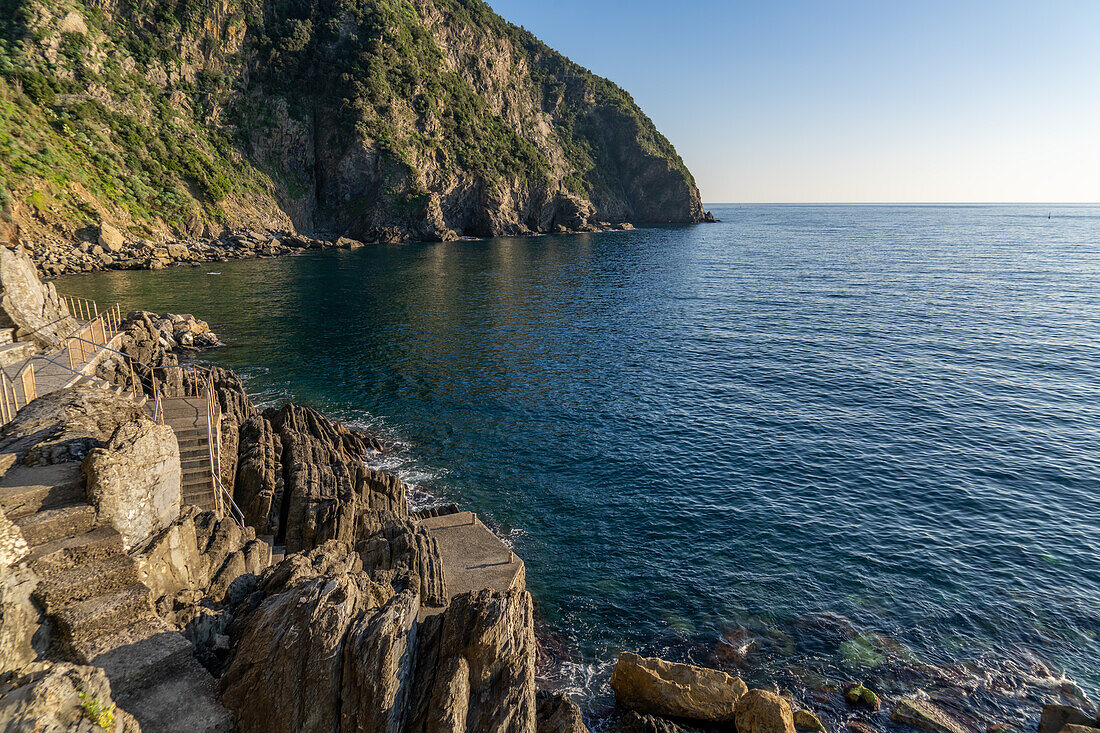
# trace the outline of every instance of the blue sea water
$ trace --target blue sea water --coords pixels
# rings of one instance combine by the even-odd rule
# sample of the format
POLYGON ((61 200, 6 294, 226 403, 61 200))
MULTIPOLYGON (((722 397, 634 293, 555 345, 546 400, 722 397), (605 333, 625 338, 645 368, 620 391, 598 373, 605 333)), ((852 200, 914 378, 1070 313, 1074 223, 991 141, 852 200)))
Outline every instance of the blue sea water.
POLYGON ((1100 206, 715 206, 720 224, 593 234, 374 247, 152 272, 112 272, 58 281, 61 291, 158 311, 190 312, 207 320, 230 345, 203 357, 241 372, 253 393, 269 402, 293 398, 338 418, 380 430, 403 447, 388 463, 419 489, 478 511, 523 556, 542 619, 543 683, 566 688, 598 719, 611 705, 605 682, 618 651, 635 650, 727 668, 758 684, 773 682, 821 711, 831 726, 854 714, 838 702, 837 686, 859 678, 889 697, 924 689, 977 728, 996 722, 1031 724, 1040 702, 1100 694, 1100 206))

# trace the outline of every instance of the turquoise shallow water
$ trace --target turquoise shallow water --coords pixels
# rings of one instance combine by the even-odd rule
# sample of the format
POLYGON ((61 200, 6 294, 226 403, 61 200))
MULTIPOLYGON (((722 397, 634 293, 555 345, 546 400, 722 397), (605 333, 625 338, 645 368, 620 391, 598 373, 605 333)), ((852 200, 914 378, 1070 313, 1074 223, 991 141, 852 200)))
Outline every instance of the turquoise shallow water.
POLYGON ((723 224, 600 234, 381 247, 149 272, 115 272, 59 281, 61 291, 153 310, 190 312, 209 321, 230 346, 203 357, 240 371, 263 400, 293 399, 384 432, 404 447, 389 463, 420 488, 479 511, 522 555, 544 619, 545 681, 572 690, 596 716, 610 704, 602 683, 617 652, 627 648, 718 665, 792 690, 837 722, 849 713, 815 691, 860 678, 888 694, 927 688, 980 722, 1032 720, 1039 701, 1100 693, 1100 208, 1042 206, 893 207, 715 206, 723 224))

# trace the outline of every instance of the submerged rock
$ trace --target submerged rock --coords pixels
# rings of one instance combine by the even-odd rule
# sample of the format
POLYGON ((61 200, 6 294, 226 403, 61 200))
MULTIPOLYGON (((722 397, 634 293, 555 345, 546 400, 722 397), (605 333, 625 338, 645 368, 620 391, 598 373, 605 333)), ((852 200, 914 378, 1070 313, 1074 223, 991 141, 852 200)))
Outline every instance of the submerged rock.
POLYGON ((611 685, 618 703, 626 709, 660 716, 681 718, 706 722, 727 722, 733 720, 738 701, 748 688, 742 680, 717 670, 669 662, 656 658, 645 658, 633 653, 625 652, 619 657, 611 678, 611 685))
POLYGON ((793 722, 797 730, 816 731, 819 733, 825 733, 826 729, 820 719, 812 712, 804 709, 795 711, 793 715, 793 722))
POLYGON ((900 701, 890 717, 893 721, 913 726, 937 733, 967 733, 967 729, 934 704, 928 701, 912 699, 900 701))
POLYGON ((881 707, 881 702, 877 695, 861 683, 855 683, 846 687, 844 695, 846 701, 853 707, 862 708, 873 711, 878 711, 881 707))
POLYGON ((584 723, 579 706, 563 694, 541 691, 536 694, 537 705, 536 712, 537 733, 588 733, 588 728, 584 723))
POLYGON ((1056 704, 1048 704, 1043 707, 1040 719, 1039 733, 1060 733, 1065 726, 1070 725, 1096 726, 1098 722, 1095 718, 1072 706, 1056 704))
POLYGON ((678 724, 656 716, 642 714, 635 711, 628 711, 616 724, 613 729, 614 733, 689 733, 688 729, 678 724))

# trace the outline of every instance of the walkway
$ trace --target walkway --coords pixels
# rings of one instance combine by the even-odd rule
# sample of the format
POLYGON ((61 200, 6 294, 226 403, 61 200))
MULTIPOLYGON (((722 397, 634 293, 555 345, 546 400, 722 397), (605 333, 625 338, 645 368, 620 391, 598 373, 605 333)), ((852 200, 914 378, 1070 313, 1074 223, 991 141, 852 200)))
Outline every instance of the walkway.
POLYGON ((464 511, 446 515, 421 519, 420 523, 438 543, 449 602, 455 595, 488 588, 500 591, 525 587, 525 565, 473 512, 464 511))
POLYGON ((73 660, 105 669, 115 702, 136 717, 145 733, 218 733, 232 729, 232 716, 215 698, 213 677, 195 660, 191 643, 156 615, 149 589, 138 578, 135 562, 124 552, 121 535, 108 524, 98 524, 94 507, 87 503, 84 477, 77 462, 29 467, 17 464, 0 479, 0 508, 20 529, 30 548, 27 564, 43 579, 33 594, 52 623, 62 650, 73 660))

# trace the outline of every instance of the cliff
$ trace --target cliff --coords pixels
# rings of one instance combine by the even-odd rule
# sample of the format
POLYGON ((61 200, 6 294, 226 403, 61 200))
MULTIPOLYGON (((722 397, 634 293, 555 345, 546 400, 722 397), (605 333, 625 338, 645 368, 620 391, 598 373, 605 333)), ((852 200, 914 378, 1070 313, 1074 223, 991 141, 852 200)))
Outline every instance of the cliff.
POLYGON ((263 3, 247 0, 112 0, 86 5, 76 0, 4 0, 0 17, 0 204, 36 250, 48 242, 96 241, 101 223, 117 228, 128 241, 216 235, 244 228, 301 233, 317 237, 396 241, 573 230, 620 222, 698 222, 704 217, 694 180, 674 149, 623 90, 568 60, 522 29, 505 22, 480 0, 279 0, 263 3))

